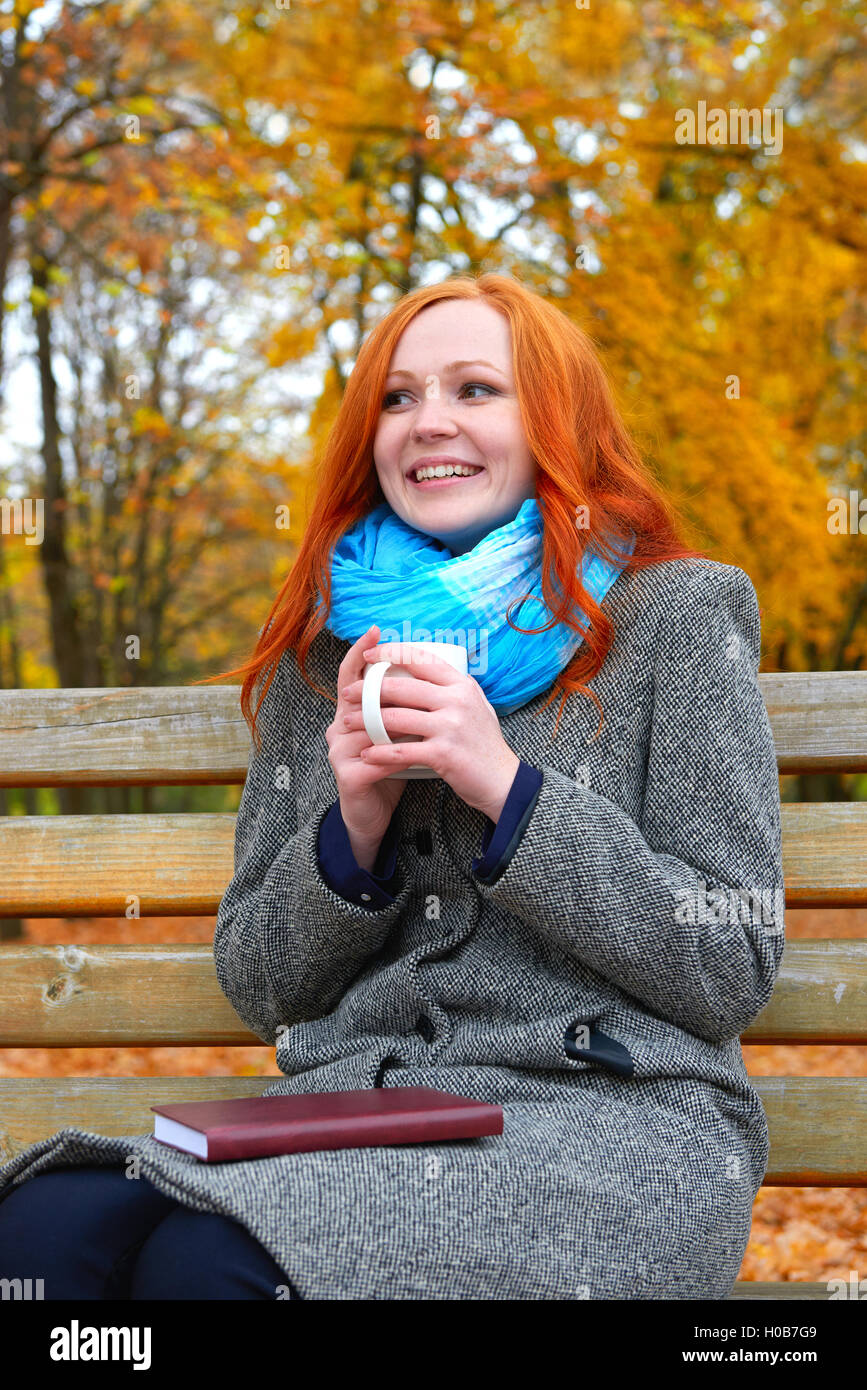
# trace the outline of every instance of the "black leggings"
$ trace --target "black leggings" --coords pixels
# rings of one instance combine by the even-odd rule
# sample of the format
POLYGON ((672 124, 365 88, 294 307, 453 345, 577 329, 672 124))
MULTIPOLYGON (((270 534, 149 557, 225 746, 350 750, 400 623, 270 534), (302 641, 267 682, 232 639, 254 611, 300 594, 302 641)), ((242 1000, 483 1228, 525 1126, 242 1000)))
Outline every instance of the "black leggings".
POLYGON ((196 1211, 175 1202, 143 1178, 130 1179, 117 1167, 81 1167, 44 1172, 10 1188, 0 1200, 0 1280, 31 1279, 32 1298, 111 1300, 283 1299, 300 1298, 276 1262, 241 1224, 223 1215, 196 1211))

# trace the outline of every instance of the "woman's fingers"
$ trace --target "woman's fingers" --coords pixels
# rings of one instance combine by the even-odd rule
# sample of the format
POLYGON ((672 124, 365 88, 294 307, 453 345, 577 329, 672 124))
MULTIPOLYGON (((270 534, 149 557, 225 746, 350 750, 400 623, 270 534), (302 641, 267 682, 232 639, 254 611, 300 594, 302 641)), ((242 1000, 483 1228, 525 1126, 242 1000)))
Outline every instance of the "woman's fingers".
POLYGON ((345 741, 345 750, 348 755, 357 757, 362 748, 369 746, 371 742, 363 726, 359 730, 344 726, 338 729, 338 733, 345 741))
POLYGON ((371 742, 364 728, 358 729, 350 729, 345 726, 341 716, 331 728, 332 737, 329 742, 329 760, 334 768, 336 763, 342 774, 345 767, 355 766, 361 762, 360 755, 362 750, 370 746, 371 742))
POLYGON ((345 687, 362 676, 368 664, 362 654, 364 650, 377 642, 379 634, 379 628, 375 625, 370 628, 349 648, 339 666, 337 686, 339 699, 342 695, 345 687))
MULTIPOLYGON (((407 736, 411 736, 412 741, 432 738, 437 729, 432 728, 430 710, 396 707, 382 709, 383 725, 391 743, 399 743, 407 736)), ((372 745, 383 747, 388 745, 375 745, 367 735, 362 710, 357 706, 350 709, 336 721, 336 730, 350 736, 360 734, 365 737, 358 754, 372 745)))
MULTIPOLYGON (((448 702, 444 686, 435 686, 428 682, 410 677, 398 677, 385 675, 380 690, 380 708, 395 707, 411 708, 430 711, 445 707, 448 702)), ((350 682, 344 689, 343 696, 344 705, 351 709, 361 709, 363 681, 350 682)))
POLYGON ((353 791, 364 791, 387 775, 391 768, 380 763, 368 762, 361 757, 361 752, 371 747, 371 741, 363 727, 359 730, 339 730, 337 738, 329 749, 329 760, 334 768, 336 762, 342 775, 338 780, 338 786, 353 791))
MULTIPOLYGON (((409 677, 421 680, 438 687, 454 686, 467 679, 467 673, 459 671, 448 662, 433 654, 423 643, 391 643, 376 643, 379 649, 376 660, 386 660, 408 672, 409 677)), ((373 664, 374 657, 364 659, 367 665, 373 664)))

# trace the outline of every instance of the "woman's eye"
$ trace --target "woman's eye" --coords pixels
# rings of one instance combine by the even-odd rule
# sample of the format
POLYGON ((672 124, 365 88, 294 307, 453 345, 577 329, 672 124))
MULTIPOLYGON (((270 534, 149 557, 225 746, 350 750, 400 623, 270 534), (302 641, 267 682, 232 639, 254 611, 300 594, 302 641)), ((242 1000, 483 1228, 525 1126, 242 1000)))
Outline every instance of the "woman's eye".
MULTIPOLYGON (((461 393, 469 389, 478 388, 492 395, 497 394, 496 389, 484 383, 478 382, 467 382, 461 389, 461 393)), ((397 403, 397 398, 408 394, 408 392, 402 391, 394 391, 386 394, 383 400, 383 408, 387 408, 393 404, 397 403)))

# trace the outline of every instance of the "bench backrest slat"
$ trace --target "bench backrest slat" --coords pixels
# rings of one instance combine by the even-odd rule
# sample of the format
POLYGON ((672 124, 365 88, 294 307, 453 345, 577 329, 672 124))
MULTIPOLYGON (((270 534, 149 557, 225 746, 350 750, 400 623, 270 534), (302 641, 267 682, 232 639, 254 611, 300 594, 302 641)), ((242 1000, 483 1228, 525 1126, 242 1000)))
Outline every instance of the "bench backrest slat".
MULTIPOLYGON (((239 707, 240 685, 215 685, 194 687, 144 687, 97 689, 0 690, 0 786, 229 784, 244 782, 251 744, 249 730, 239 707)), ((780 771, 867 771, 867 672, 760 673, 759 681, 772 727, 780 771)))
MULTIPOLYGON (((0 979, 0 1047, 141 1046, 172 1045, 250 1045, 262 1041, 241 1022, 218 986, 210 945, 132 945, 36 946, 8 943, 2 947, 0 979)), ((745 1043, 798 1043, 867 1044, 867 940, 788 941, 772 999, 754 1024, 741 1037, 745 1043)))

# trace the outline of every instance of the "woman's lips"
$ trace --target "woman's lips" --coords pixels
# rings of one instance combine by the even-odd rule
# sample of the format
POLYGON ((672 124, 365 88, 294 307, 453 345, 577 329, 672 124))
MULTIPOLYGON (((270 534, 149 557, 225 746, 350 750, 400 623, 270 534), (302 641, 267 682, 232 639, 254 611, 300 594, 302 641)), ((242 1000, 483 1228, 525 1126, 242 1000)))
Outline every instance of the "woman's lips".
POLYGON ((476 473, 470 476, 464 475, 456 475, 426 479, 421 482, 416 482, 412 474, 408 475, 410 483, 416 488, 423 490, 432 489, 458 483, 469 483, 482 476, 485 470, 481 469, 476 473))

